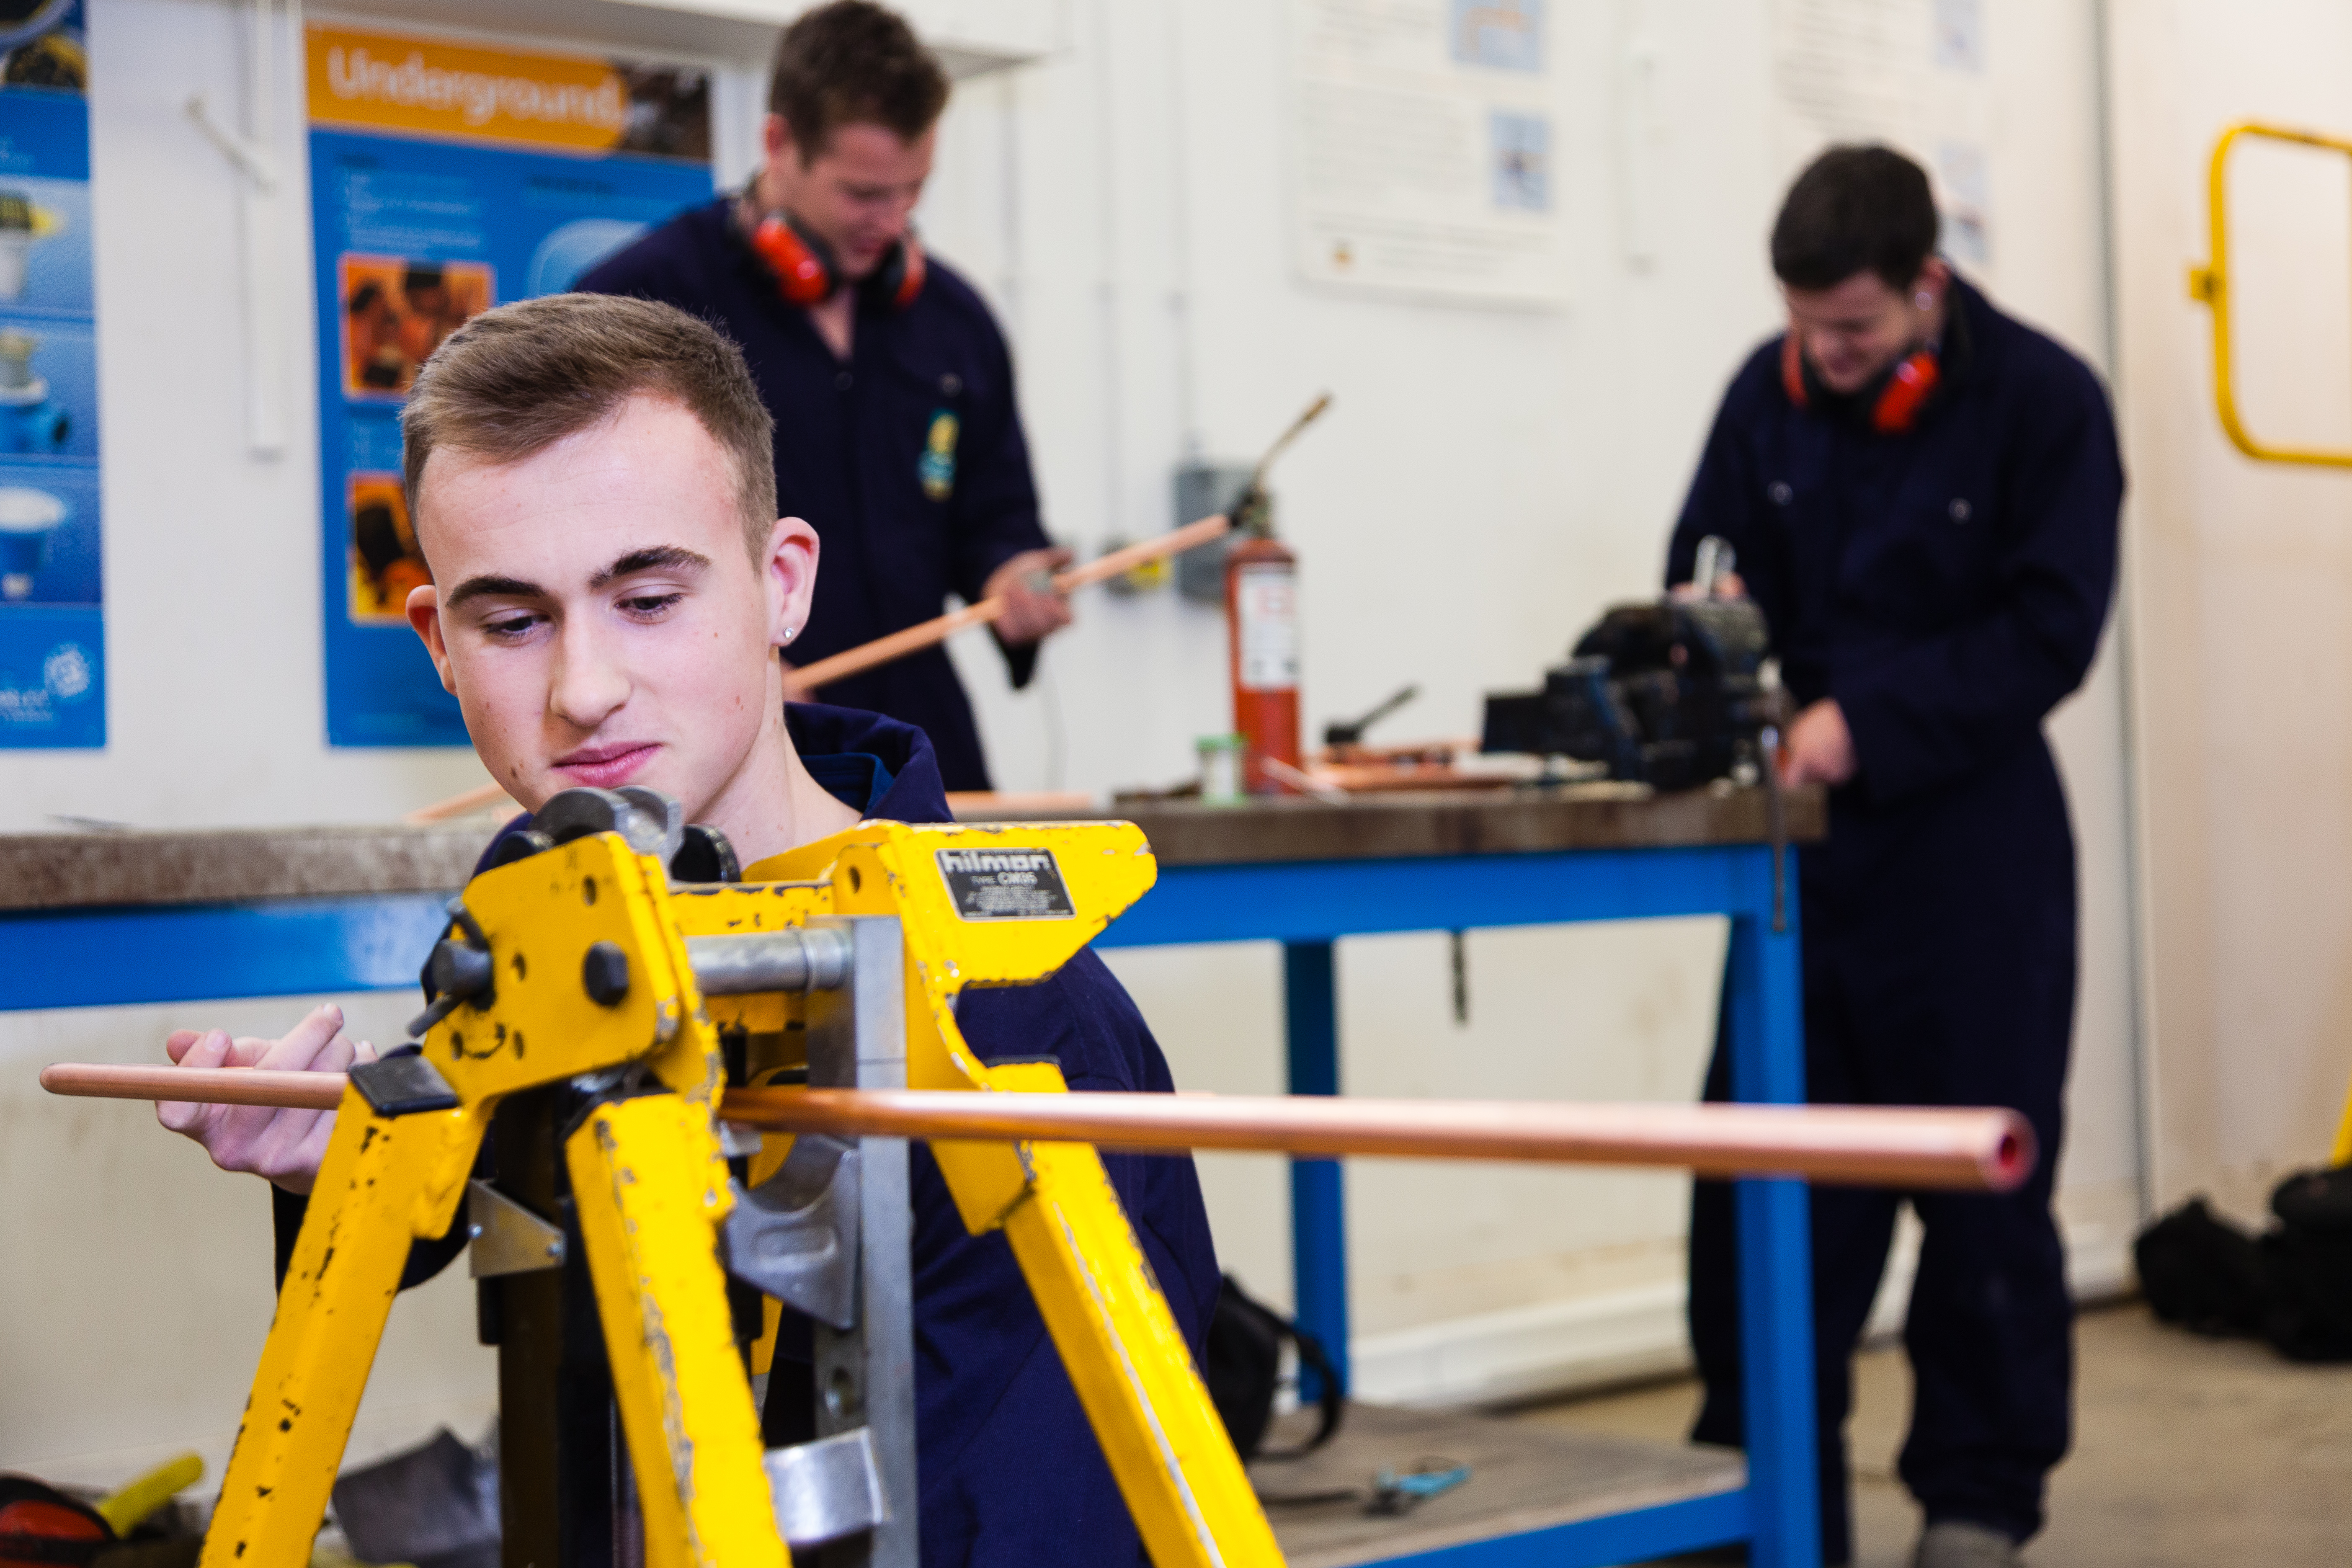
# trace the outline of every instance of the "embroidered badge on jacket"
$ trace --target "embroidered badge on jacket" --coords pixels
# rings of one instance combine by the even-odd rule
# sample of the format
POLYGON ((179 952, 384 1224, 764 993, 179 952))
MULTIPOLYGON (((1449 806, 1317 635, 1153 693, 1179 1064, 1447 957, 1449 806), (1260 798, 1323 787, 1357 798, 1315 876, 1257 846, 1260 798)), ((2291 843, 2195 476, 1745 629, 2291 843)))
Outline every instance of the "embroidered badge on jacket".
POLYGON ((955 415, 943 409, 935 414, 929 426, 923 453, 919 462, 919 475, 925 496, 935 502, 946 501, 952 493, 956 468, 955 448, 961 426, 955 415))

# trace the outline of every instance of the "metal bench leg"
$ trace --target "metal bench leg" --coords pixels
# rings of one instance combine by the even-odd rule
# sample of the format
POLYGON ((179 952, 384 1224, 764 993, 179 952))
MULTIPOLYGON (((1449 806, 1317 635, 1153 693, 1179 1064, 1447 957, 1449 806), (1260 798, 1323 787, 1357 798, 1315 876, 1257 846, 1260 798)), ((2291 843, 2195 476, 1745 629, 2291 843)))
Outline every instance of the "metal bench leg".
MULTIPOLYGON (((1737 1190, 1743 1378, 1753 1542, 1751 1561, 1758 1568, 1818 1568, 1821 1560, 1808 1189, 1801 1181, 1781 1179, 1741 1182, 1737 1190)), ((1793 917, 1783 933, 1772 931, 1768 910, 1733 917, 1727 977, 1734 1099, 1745 1101, 1799 1103, 1805 1098, 1801 979, 1793 917)))
MULTIPOLYGON (((1345 1392, 1350 1384, 1344 1187, 1341 1163, 1330 1159, 1294 1159, 1290 1163, 1296 1317, 1301 1328, 1323 1343, 1345 1392)), ((1286 943, 1284 951, 1288 1093, 1334 1095, 1339 1092, 1333 942, 1286 943)), ((1302 1402, 1312 1403, 1320 1396, 1320 1376, 1302 1368, 1299 1394, 1302 1402)))

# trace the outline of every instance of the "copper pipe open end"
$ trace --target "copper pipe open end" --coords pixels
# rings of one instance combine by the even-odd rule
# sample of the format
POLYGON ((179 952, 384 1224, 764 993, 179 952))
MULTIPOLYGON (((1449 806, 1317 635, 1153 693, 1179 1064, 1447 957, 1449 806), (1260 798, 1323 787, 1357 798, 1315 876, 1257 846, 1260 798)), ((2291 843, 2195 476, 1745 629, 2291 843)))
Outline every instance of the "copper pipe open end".
POLYGON ((2031 1125, 2020 1115, 2011 1112, 2008 1125, 1983 1167, 1987 1187, 1998 1193, 2012 1192, 2023 1184, 2032 1173, 2038 1161, 2038 1142, 2031 1125))

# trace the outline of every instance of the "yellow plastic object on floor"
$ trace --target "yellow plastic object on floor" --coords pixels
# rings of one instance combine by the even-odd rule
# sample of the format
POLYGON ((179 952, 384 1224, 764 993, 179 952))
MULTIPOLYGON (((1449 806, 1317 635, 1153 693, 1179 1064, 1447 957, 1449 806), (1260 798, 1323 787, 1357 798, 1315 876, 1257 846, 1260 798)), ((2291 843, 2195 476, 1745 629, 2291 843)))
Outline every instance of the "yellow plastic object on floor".
POLYGON ((175 1494, 199 1482, 205 1472, 204 1461, 196 1453, 183 1453, 130 1481, 93 1506, 120 1540, 167 1503, 175 1494))
MULTIPOLYGON (((564 1145, 645 1524, 646 1563, 754 1568, 790 1561, 776 1524, 748 1378, 736 1351, 716 1241, 733 1202, 713 1108, 725 1077, 719 1030, 740 1026, 755 1041, 752 1078, 792 1063, 807 1001, 781 992, 704 1000, 697 986, 687 940, 778 931, 830 916, 891 916, 900 923, 908 1088, 1061 1089, 1054 1067, 987 1067, 957 1029, 954 1001, 965 987, 1045 980, 1153 884, 1157 869, 1140 831, 1129 825, 915 826, 875 822, 752 867, 744 883, 670 888, 663 864, 613 832, 588 836, 476 877, 450 937, 487 945, 489 986, 426 1032, 422 1079, 443 1097, 377 1111, 356 1077, 343 1100, 288 1273, 205 1552, 205 1568, 298 1568, 307 1561, 411 1242, 451 1225, 494 1109, 507 1094, 593 1076, 603 1100, 564 1145), (1040 890, 1024 904, 1020 876, 1033 870, 1040 890)), ((937 1161, 968 1229, 1003 1228, 1152 1560, 1160 1566, 1279 1563, 1275 1539, 1095 1152, 1089 1145, 936 1142, 937 1161)))

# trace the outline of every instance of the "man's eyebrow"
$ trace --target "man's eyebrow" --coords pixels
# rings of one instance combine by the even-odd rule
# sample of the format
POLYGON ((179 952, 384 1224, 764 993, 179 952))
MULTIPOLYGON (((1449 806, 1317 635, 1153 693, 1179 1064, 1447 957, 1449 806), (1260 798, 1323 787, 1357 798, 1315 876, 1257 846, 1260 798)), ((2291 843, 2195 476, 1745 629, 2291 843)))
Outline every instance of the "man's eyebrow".
POLYGON ((679 546, 659 546, 632 552, 621 556, 590 580, 589 585, 592 590, 603 589, 617 580, 643 572, 667 569, 700 571, 711 565, 709 557, 679 546))
POLYGON ((537 584, 519 579, 490 575, 478 575, 466 580, 441 603, 444 609, 454 610, 474 598, 492 596, 516 598, 546 597, 545 591, 537 584))

